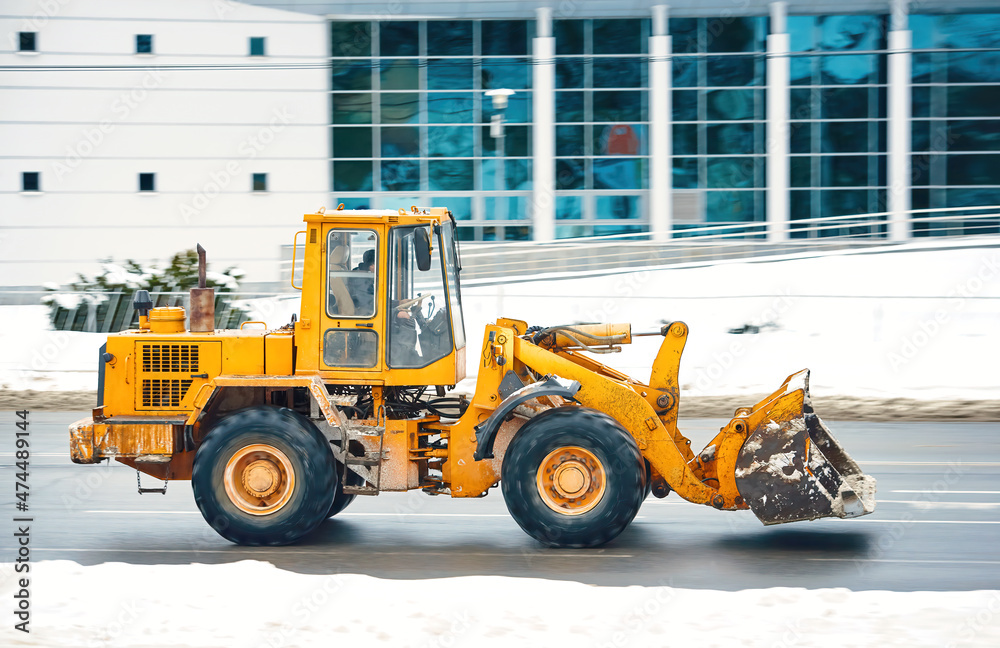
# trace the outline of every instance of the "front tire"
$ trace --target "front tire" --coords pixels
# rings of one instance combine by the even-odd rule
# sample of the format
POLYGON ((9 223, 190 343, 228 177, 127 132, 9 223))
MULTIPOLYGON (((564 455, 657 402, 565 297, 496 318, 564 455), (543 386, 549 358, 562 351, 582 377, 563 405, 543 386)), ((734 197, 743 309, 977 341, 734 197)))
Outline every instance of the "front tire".
POLYGON ((503 461, 501 487, 510 514, 526 533, 547 546, 577 548, 600 546, 617 537, 635 517, 642 502, 646 485, 645 464, 634 439, 612 418, 595 410, 574 406, 564 406, 545 411, 526 423, 510 443, 503 461))
POLYGON ((294 543, 319 525, 330 511, 336 488, 336 474, 333 456, 324 437, 310 422, 291 410, 260 406, 242 410, 226 416, 209 433, 196 452, 192 472, 192 485, 195 501, 207 522, 222 536, 239 545, 258 546, 262 545, 275 546, 294 543))

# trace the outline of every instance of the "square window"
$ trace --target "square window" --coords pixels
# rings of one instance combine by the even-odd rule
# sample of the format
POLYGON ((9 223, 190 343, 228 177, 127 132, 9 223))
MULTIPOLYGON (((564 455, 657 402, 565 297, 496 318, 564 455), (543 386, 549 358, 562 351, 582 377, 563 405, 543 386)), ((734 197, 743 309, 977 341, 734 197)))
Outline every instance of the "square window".
POLYGON ((250 37, 249 42, 249 56, 266 56, 265 37, 250 37))
POLYGON ((148 34, 140 34, 136 36, 136 54, 153 54, 153 36, 148 34))
POLYGON ((139 192, 155 192, 155 173, 139 173, 139 192))
POLYGON ((252 191, 257 192, 267 192, 267 173, 252 173, 252 191))
POLYGON ((24 172, 22 175, 22 191, 29 192, 35 192, 40 191, 40 172, 24 172))
POLYGON ((37 36, 36 32, 19 32, 19 51, 24 52, 33 52, 37 51, 37 44, 36 40, 37 36))

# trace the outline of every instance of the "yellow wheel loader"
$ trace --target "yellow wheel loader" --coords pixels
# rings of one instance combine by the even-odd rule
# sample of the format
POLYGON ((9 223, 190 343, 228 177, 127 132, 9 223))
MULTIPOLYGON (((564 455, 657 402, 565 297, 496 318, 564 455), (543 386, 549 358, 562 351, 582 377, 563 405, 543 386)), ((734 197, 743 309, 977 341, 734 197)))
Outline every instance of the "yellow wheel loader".
POLYGON ((356 496, 417 489, 453 497, 482 497, 499 484, 512 517, 534 539, 553 547, 594 547, 612 540, 628 526, 649 494, 664 498, 672 491, 685 500, 723 510, 751 509, 764 524, 864 515, 875 510, 875 482, 848 456, 810 406, 807 370, 789 376, 773 394, 749 407, 741 407, 704 450, 694 452, 678 428, 678 367, 689 329, 678 320, 651 334, 663 337, 646 383, 598 362, 594 357, 618 350, 637 336, 626 323, 538 327, 521 320, 502 318, 485 328, 482 344, 469 359, 479 367, 472 398, 445 395, 465 378, 467 354, 460 287, 460 262, 455 220, 446 209, 343 210, 305 214, 305 229, 295 235, 293 250, 303 249, 301 272, 293 259, 292 285, 301 291, 300 315, 276 329, 247 322, 238 330, 215 330, 212 289, 192 289, 189 319, 182 308, 155 308, 143 290, 136 294, 139 328, 111 335, 100 350, 98 404, 92 416, 69 426, 72 461, 88 465, 111 457, 159 480, 191 480, 196 503, 209 524, 226 539, 241 545, 281 545, 294 542, 349 505, 356 496))

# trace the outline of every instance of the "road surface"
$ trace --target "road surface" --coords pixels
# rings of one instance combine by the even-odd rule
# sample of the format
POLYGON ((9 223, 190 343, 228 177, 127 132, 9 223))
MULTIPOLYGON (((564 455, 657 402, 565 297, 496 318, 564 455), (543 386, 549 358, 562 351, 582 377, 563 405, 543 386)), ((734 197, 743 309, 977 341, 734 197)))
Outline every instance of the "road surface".
MULTIPOLYGON (((531 576, 604 585, 655 585, 732 590, 771 587, 845 587, 854 590, 952 590, 995 589, 1000 581, 1000 425, 987 423, 892 423, 828 422, 844 446, 878 482, 878 508, 874 514, 855 520, 827 520, 763 527, 749 511, 724 512, 683 502, 674 494, 663 500, 648 499, 633 524, 616 540, 597 550, 545 549, 522 532, 509 516, 498 488, 482 500, 454 500, 418 492, 358 498, 344 513, 328 521, 298 545, 278 548, 239 548, 215 534, 197 511, 188 482, 171 482, 166 496, 136 494, 136 472, 118 463, 79 467, 69 462, 67 424, 87 415, 83 412, 31 413, 31 470, 32 560, 72 560, 85 565, 112 562, 147 564, 223 563, 249 559, 268 561, 281 568, 302 573, 361 573, 384 578, 428 578, 471 575, 531 576)), ((14 514, 14 413, 0 412, 0 500, 8 526, 14 514)), ((725 423, 720 419, 681 420, 682 429, 699 448, 725 423)), ((10 561, 15 552, 12 531, 0 535, 0 561, 10 561)), ((143 486, 160 485, 147 477, 143 486)))

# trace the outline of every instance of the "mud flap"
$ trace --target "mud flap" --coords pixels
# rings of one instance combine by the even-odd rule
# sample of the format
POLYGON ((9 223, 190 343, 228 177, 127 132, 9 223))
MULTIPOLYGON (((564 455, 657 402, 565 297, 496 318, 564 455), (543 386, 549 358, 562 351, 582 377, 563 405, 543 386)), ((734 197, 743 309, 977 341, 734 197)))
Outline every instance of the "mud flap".
POLYGON ((780 390, 754 408, 754 414, 763 414, 758 425, 747 437, 737 459, 735 476, 738 489, 748 506, 765 525, 830 517, 850 518, 872 513, 875 508, 876 480, 862 472, 857 463, 851 459, 818 416, 813 413, 808 392, 808 372, 802 372, 789 378, 780 390))

